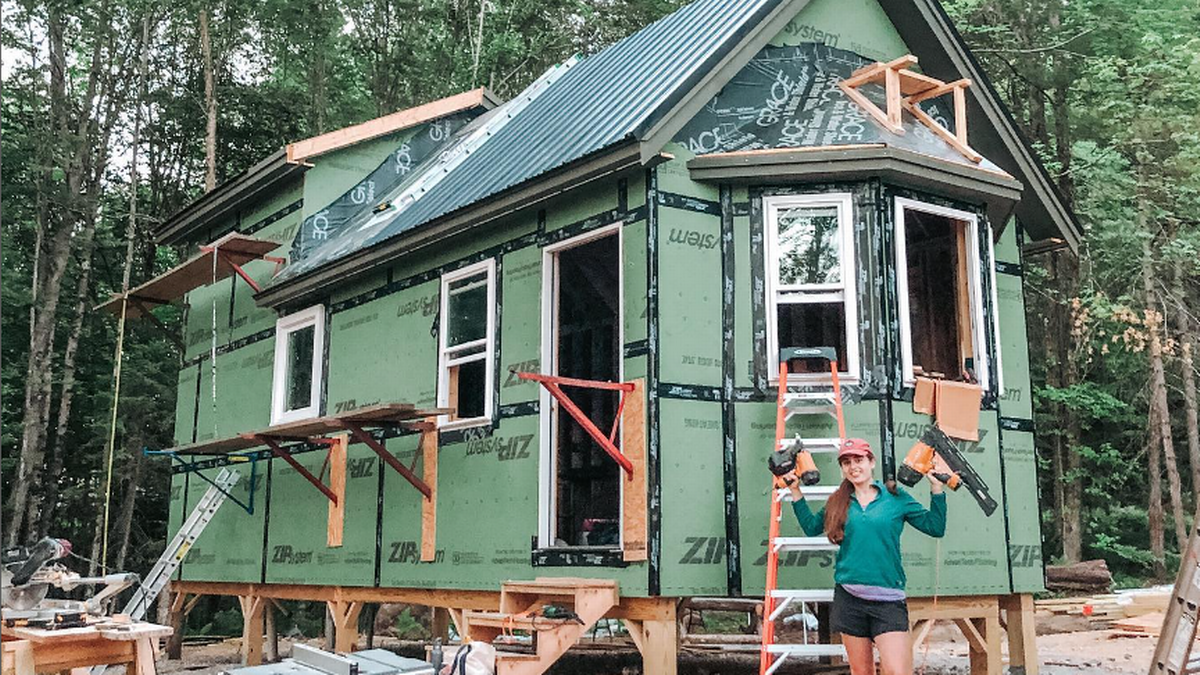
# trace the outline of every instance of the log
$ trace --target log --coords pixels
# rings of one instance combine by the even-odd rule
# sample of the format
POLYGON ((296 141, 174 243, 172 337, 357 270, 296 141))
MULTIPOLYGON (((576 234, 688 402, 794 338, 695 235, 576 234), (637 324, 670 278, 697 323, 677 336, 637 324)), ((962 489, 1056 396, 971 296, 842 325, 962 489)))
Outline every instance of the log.
POLYGON ((1105 561, 1101 559, 1088 561, 1067 565, 1046 567, 1046 586, 1049 591, 1082 591, 1090 593, 1101 593, 1108 592, 1112 585, 1112 576, 1108 569, 1105 561))
POLYGON ((746 598, 706 598, 696 597, 685 600, 680 607, 681 610, 716 611, 723 611, 757 613, 761 612, 762 599, 746 598))

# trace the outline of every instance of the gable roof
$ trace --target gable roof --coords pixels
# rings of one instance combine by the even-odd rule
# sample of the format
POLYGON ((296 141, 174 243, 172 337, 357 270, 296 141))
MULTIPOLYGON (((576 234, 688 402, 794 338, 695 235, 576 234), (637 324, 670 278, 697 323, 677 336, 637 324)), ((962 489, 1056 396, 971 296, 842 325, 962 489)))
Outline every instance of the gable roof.
POLYGON ((260 198, 285 182, 304 173, 311 165, 307 160, 375 138, 402 130, 461 111, 481 107, 489 110, 498 104, 496 97, 485 88, 479 88, 383 116, 363 123, 292 143, 281 148, 250 168, 225 181, 178 211, 158 226, 154 234, 158 243, 171 245, 182 243, 192 234, 227 218, 245 203, 260 198))
MULTIPOLYGON (((603 163, 606 156, 626 156, 629 145, 635 146, 644 165, 654 160, 664 146, 807 4, 809 0, 697 0, 594 55, 556 67, 519 96, 462 131, 447 151, 419 168, 395 196, 404 197, 351 230, 353 239, 329 242, 327 250, 291 264, 257 299, 272 306, 317 294, 325 284, 363 274, 431 240, 513 211, 489 207, 490 202, 531 203, 507 198, 521 190, 533 195, 536 185, 583 163, 603 163), (422 179, 435 175, 428 189, 415 188, 422 179)), ((1072 246, 1078 239, 1078 227, 979 68, 935 0, 879 0, 905 42, 919 47, 917 54, 927 73, 949 80, 965 76, 980 84, 968 90, 969 112, 991 123, 972 125, 972 145, 1023 184, 1032 185, 1035 197, 1017 211, 1033 238, 1061 237, 1072 246)))

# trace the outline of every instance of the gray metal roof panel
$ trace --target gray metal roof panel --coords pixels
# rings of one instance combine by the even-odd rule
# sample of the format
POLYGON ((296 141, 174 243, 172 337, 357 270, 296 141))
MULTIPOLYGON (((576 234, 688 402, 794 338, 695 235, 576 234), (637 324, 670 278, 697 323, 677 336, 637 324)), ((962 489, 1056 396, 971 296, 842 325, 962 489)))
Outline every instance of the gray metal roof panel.
MULTIPOLYGON (((302 260, 293 261, 277 280, 278 284, 359 249, 369 247, 617 143, 638 133, 666 109, 767 14, 787 0, 698 0, 571 67, 421 197, 399 212, 386 226, 355 242, 330 241, 302 260)), ((424 170, 440 170, 436 161, 424 170)))

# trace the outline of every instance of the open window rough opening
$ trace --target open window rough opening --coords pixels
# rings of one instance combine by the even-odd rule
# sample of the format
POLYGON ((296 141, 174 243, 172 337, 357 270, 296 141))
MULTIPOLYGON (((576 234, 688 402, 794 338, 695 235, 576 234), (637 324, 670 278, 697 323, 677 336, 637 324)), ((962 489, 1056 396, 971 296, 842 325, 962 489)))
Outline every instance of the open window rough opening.
POLYGON ((442 300, 440 334, 440 353, 441 369, 439 391, 439 405, 454 410, 446 419, 447 424, 470 424, 490 420, 491 392, 491 370, 494 330, 491 309, 494 305, 494 262, 489 260, 446 275, 442 281, 442 300))
MULTIPOLYGON (((600 381, 618 381, 620 377, 620 300, 619 237, 613 234, 556 253, 554 375, 600 381)), ((561 406, 555 406, 553 430, 555 435, 554 484, 554 546, 595 546, 613 548, 620 546, 621 473, 619 466, 606 453, 561 406)), ((620 392, 567 387, 566 391, 587 417, 602 429, 608 429, 616 415, 620 392)))
MULTIPOLYGON (((769 373, 778 373, 779 350, 797 347, 831 347, 837 352, 839 371, 850 376, 857 372, 857 336, 854 253, 850 194, 837 193, 764 198, 766 252, 769 373)), ((822 360, 796 360, 791 365, 791 371, 801 377, 827 375, 829 366, 822 360)))
POLYGON ((897 260, 902 265, 898 271, 902 333, 906 380, 910 382, 917 376, 928 376, 952 380, 986 383, 987 373, 980 336, 981 319, 980 286, 975 217, 969 214, 898 200, 897 260))

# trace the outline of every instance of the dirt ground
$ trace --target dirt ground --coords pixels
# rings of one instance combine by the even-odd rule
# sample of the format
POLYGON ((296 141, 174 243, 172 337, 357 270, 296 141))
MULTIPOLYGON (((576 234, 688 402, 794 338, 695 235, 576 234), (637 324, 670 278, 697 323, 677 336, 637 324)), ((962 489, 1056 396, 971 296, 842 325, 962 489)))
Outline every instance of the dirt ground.
MULTIPOLYGON (((1086 624, 1051 620, 1039 624, 1039 632, 1048 631, 1037 637, 1040 671, 1044 675, 1109 675, 1145 673, 1155 647, 1154 638, 1112 638, 1107 631, 1086 630, 1086 624)), ((552 670, 552 674, 635 675, 640 674, 640 659, 632 648, 624 645, 605 645, 592 643, 572 652, 552 670)), ((964 675, 969 672, 967 643, 957 629, 949 625, 938 625, 931 631, 928 648, 917 652, 914 665, 918 675, 964 675)), ((159 665, 160 673, 184 675, 215 675, 238 665, 238 639, 208 645, 185 646, 183 661, 162 661, 159 665)), ((680 654, 680 675, 749 675, 757 672, 757 655, 703 652, 685 648, 680 654)), ((381 639, 376 641, 376 646, 390 649, 409 656, 418 656, 421 649, 420 643, 381 639)), ((780 669, 784 673, 846 672, 838 668, 804 666, 780 669)), ((291 640, 281 640, 280 650, 284 656, 290 654, 291 640)), ((1004 661, 1007 673, 1008 656, 1005 642, 1004 661)), ((314 640, 307 643, 320 647, 319 641, 314 640)))

